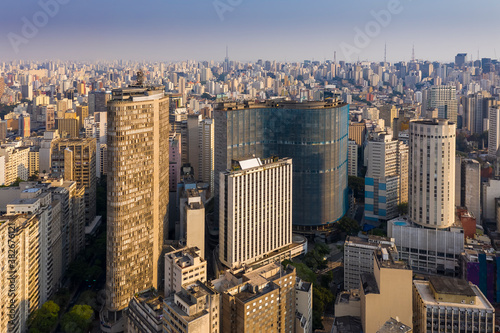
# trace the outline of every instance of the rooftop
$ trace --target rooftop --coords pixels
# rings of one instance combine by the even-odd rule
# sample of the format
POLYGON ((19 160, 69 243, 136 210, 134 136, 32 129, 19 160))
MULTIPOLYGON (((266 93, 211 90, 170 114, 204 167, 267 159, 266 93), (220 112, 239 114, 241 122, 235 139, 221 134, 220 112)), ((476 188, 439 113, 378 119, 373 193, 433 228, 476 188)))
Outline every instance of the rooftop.
POLYGON ((413 283, 417 291, 423 302, 427 306, 442 306, 458 308, 465 308, 489 311, 494 312, 494 308, 492 306, 486 298, 481 292, 477 286, 473 285, 470 286, 473 291, 474 291, 476 298, 475 304, 457 303, 446 302, 442 301, 438 301, 434 298, 434 294, 431 289, 429 281, 418 280, 414 280, 413 283))
POLYGON ((391 317, 377 332, 378 333, 390 333, 394 332, 405 333, 412 332, 412 328, 406 325, 391 317))
POLYGON ((365 295, 368 294, 380 294, 380 293, 375 277, 373 273, 364 273, 360 275, 361 285, 363 289, 365 295))
POLYGON ((460 279, 441 276, 432 276, 428 279, 430 283, 436 292, 442 294, 459 295, 472 297, 477 295, 472 289, 468 281, 460 279))

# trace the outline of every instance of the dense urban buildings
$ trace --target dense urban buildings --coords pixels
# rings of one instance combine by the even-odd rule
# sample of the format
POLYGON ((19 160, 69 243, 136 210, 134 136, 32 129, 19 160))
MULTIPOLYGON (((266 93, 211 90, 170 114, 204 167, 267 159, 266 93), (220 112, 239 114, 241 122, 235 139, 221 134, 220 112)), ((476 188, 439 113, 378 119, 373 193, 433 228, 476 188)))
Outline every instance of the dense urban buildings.
POLYGON ((108 107, 108 161, 110 166, 107 177, 108 195, 108 210, 107 215, 108 241, 106 287, 107 297, 106 304, 107 316, 104 325, 119 321, 124 310, 135 293, 151 288, 162 288, 161 283, 163 276, 162 252, 165 239, 164 230, 168 229, 168 168, 169 139, 168 111, 169 99, 165 95, 162 87, 155 88, 137 85, 113 91, 108 107))
MULTIPOLYGON (((500 94, 500 66, 497 59, 460 53, 448 62, 412 60, 394 62, 345 60, 333 52, 333 59, 281 61, 260 59, 244 63, 233 59, 198 61, 0 61, 0 185, 0 246, 0 278, 11 279, 9 241, 12 234, 15 245, 29 252, 15 258, 17 291, 12 310, 21 315, 11 324, 22 331, 37 330, 28 317, 36 318, 44 301, 57 300, 69 285, 70 304, 90 303, 88 295, 95 294, 94 310, 104 309, 87 330, 146 332, 292 331, 310 333, 318 329, 337 332, 452 331, 463 324, 472 331, 488 331, 495 320, 493 307, 498 305, 500 226, 500 154, 498 150, 498 102, 500 94), (453 282, 453 293, 435 293, 440 287, 434 278, 457 277, 463 282, 453 282), (463 295, 465 281, 472 283, 476 305, 463 295), (19 222, 13 233, 8 226, 10 220, 19 222), (335 318, 329 312, 335 293, 335 318), (96 251, 108 251, 108 262, 96 251), (220 253, 235 254, 226 261, 220 253)), ((0 312, 10 311, 9 285, 0 286, 0 312)), ((0 316, 0 331, 7 331, 8 317, 0 316)), ((62 305, 59 318, 72 309, 62 305)))

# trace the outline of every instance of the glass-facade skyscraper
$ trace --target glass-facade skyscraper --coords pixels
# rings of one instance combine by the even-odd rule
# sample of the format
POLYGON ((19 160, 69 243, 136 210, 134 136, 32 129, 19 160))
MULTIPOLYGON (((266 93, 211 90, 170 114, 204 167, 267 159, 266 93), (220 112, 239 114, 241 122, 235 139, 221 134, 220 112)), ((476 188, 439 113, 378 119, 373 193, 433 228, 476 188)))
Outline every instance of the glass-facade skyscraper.
POLYGON ((242 103, 230 102, 220 103, 215 110, 215 193, 218 197, 219 173, 229 169, 232 161, 254 156, 263 158, 272 156, 292 158, 294 162, 293 177, 293 223, 296 229, 305 231, 319 229, 340 219, 347 210, 347 167, 348 137, 348 119, 349 105, 340 101, 308 102, 301 103, 275 100, 264 103, 242 103))

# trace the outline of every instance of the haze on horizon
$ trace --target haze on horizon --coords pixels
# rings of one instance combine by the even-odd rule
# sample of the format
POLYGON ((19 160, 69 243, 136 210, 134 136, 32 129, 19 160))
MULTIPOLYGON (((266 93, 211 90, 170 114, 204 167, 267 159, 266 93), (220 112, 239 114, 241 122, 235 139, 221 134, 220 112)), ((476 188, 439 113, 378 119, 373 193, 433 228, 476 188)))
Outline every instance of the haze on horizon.
POLYGON ((496 16, 500 9, 500 2, 488 0, 469 1, 393 0, 372 2, 368 0, 346 1, 317 0, 312 3, 296 0, 189 0, 185 1, 153 0, 143 3, 127 0, 118 1, 98 0, 79 1, 75 0, 3 0, 0 16, 0 60, 110 60, 114 59, 162 61, 197 60, 224 60, 226 45, 229 45, 229 59, 244 61, 269 60, 289 61, 318 60, 332 60, 336 50, 338 60, 354 61, 358 60, 383 61, 385 42, 387 45, 387 60, 393 62, 411 59, 414 44, 416 59, 450 62, 457 53, 468 53, 469 60, 485 57, 497 58, 496 47, 500 53, 500 45, 496 34, 500 28, 500 22, 496 16), (370 27, 368 41, 356 44, 357 31, 367 32, 370 27), (376 15, 395 7, 390 17, 384 16, 377 21, 376 15), (24 28, 27 23, 35 26, 35 31, 24 28), (346 55, 346 46, 353 46, 350 50, 346 55), (370 22, 378 24, 378 28, 370 22))

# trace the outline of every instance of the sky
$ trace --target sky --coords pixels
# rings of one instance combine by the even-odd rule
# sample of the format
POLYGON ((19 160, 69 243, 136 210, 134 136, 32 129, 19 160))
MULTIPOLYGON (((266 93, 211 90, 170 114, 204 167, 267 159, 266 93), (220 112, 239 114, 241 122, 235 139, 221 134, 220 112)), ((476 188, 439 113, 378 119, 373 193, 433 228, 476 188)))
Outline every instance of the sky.
POLYGON ((383 61, 385 44, 388 62, 411 60, 413 46, 416 59, 436 61, 452 61, 457 53, 468 53, 471 60, 480 57, 497 58, 496 49, 500 52, 499 23, 500 0, 240 0, 3 0, 0 12, 0 61, 21 60, 144 60, 155 61, 210 60, 223 61, 227 44, 230 59, 239 61, 274 60, 281 61, 332 60, 336 51, 337 60, 354 60, 383 61))

